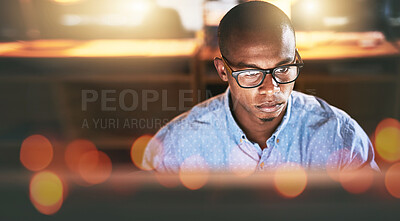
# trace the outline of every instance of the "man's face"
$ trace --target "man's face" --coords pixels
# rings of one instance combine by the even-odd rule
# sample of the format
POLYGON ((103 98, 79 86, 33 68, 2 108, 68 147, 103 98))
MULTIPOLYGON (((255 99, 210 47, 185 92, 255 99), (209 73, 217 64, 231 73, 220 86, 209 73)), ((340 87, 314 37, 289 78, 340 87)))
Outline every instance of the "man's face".
MULTIPOLYGON (((295 42, 293 34, 288 30, 283 29, 282 33, 274 34, 263 34, 257 33, 241 34, 233 36, 229 39, 229 54, 225 55, 233 71, 248 69, 267 69, 276 67, 282 65, 292 63, 295 58, 295 42)), ((229 84, 233 103, 233 109, 235 114, 244 114, 252 120, 260 122, 267 122, 283 116, 286 108, 288 99, 294 87, 294 83, 284 84, 277 84, 272 78, 270 74, 266 75, 264 81, 259 87, 253 88, 241 88, 226 67, 222 68, 217 68, 224 63, 216 62, 217 71, 219 69, 226 73, 225 77, 229 84)))

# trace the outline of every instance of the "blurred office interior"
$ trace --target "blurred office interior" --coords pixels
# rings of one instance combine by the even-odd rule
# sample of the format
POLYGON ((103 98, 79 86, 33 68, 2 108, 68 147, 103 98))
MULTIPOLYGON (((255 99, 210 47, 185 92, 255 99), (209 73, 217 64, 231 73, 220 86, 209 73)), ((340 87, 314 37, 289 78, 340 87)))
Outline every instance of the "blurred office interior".
POLYGON ((226 90, 227 84, 218 77, 213 65, 213 58, 219 56, 217 30, 220 19, 231 8, 242 1, 234 0, 0 0, 0 114, 0 191, 3 195, 1 213, 5 220, 83 219, 135 218, 129 211, 139 214, 139 220, 168 219, 169 215, 181 220, 192 214, 200 219, 223 219, 224 214, 233 219, 240 219, 236 209, 242 208, 248 214, 262 215, 287 219, 302 218, 315 219, 327 213, 335 220, 343 217, 328 209, 331 205, 346 215, 346 219, 377 219, 383 217, 399 217, 400 193, 400 122, 400 2, 396 0, 272 0, 268 1, 278 6, 291 18, 296 30, 297 47, 305 63, 294 90, 317 96, 345 111, 359 123, 369 136, 375 148, 376 160, 382 171, 361 194, 355 194, 330 178, 309 175, 309 184, 301 195, 288 199, 276 193, 270 177, 266 186, 244 183, 227 178, 219 183, 218 176, 209 176, 209 183, 197 189, 188 187, 185 183, 167 188, 160 179, 146 176, 141 169, 136 154, 140 154, 145 144, 165 123, 199 103, 226 90), (72 168, 80 161, 68 161, 68 153, 75 149, 96 149, 102 173, 108 171, 104 177, 90 177, 72 168), (32 182, 40 176, 62 184, 61 199, 45 198, 45 205, 33 197, 32 182), (36 143, 49 147, 51 154, 45 151, 38 155, 21 152, 36 143), (390 171, 398 188, 391 191, 385 181, 389 179, 386 171, 390 171), (52 155, 47 163, 39 162, 46 153, 52 155), (151 206, 161 211, 160 215, 152 214, 151 206), (81 215, 83 206, 89 209, 87 215, 81 215), (285 208, 293 209, 293 213, 284 213, 285 208), (307 213, 313 209, 314 214, 307 213))

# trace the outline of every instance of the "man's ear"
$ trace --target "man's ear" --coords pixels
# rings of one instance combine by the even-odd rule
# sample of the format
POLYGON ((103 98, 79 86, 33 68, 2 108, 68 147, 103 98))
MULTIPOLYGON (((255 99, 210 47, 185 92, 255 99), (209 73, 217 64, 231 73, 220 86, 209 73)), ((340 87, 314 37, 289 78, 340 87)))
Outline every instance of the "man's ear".
POLYGON ((215 57, 214 60, 214 65, 217 71, 220 78, 224 81, 228 81, 227 72, 226 67, 225 69, 224 63, 221 58, 215 57))

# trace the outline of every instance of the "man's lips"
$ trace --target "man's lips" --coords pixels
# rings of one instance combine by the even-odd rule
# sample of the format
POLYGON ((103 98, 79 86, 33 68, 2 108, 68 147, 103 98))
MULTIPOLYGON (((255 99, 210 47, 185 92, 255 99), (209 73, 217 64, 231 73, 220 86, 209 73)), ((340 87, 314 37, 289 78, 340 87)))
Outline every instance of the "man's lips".
POLYGON ((277 111, 278 110, 283 106, 283 103, 263 103, 265 104, 256 105, 256 108, 263 112, 268 112, 268 113, 277 111))

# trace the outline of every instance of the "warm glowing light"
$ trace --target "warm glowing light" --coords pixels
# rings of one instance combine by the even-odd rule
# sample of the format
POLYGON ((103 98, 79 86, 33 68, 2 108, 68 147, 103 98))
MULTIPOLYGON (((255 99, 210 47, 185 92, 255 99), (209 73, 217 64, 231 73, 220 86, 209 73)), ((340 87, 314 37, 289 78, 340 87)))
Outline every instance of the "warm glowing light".
POLYGON ((378 124, 376 129, 375 132, 376 133, 377 133, 383 129, 389 127, 399 128, 400 130, 400 123, 397 119, 391 118, 386 118, 384 119, 378 124))
POLYGON ((303 7, 304 7, 305 14, 310 15, 312 15, 318 12, 319 7, 317 1, 311 0, 306 2, 305 2, 303 7))
POLYGON ((139 168, 143 170, 157 170, 163 158, 163 154, 164 152, 163 148, 163 144, 155 137, 151 140, 151 135, 143 135, 136 140, 133 144, 131 150, 131 159, 134 164, 139 168), (149 143, 150 139, 152 143, 149 143))
POLYGON ((58 212, 60 209, 63 203, 63 200, 61 200, 54 204, 49 206, 45 206, 38 203, 31 198, 33 197, 30 197, 30 199, 32 203, 36 209, 37 210, 41 213, 47 215, 52 215, 58 212))
POLYGON ((51 172, 40 172, 34 176, 31 180, 30 185, 30 198, 33 204, 39 212, 44 214, 49 215, 56 213, 60 208, 62 204, 63 198, 63 184, 60 178, 55 174, 51 172))
POLYGON ((19 50, 24 46, 19 42, 13 42, 9 43, 1 43, 0 46, 0 52, 1 56, 2 54, 6 54, 6 53, 15 51, 19 50))
POLYGON ((351 158, 352 154, 350 150, 346 148, 345 148, 337 150, 331 153, 327 161, 326 165, 326 169, 327 173, 334 181, 339 182, 340 182, 340 170, 343 165, 340 165, 340 163, 345 162, 354 162, 350 165, 346 165, 348 169, 356 169, 362 162, 356 158, 352 160, 351 158))
POLYGON ((43 169, 47 167, 51 162, 53 158, 53 147, 50 142, 47 138, 41 135, 33 135, 26 138, 23 142, 21 146, 20 153, 20 160, 23 165, 28 169, 32 171, 38 171, 43 169))
POLYGON ((74 172, 78 172, 78 167, 82 156, 86 153, 92 151, 97 151, 96 145, 91 142, 91 141, 83 139, 79 139, 70 143, 67 147, 65 153, 65 161, 70 170, 74 172))
POLYGON ((116 56, 149 56, 153 57, 158 56, 181 56, 190 55, 193 53, 197 46, 196 42, 192 40, 94 40, 73 49, 65 50, 65 55, 70 56, 86 57, 88 56, 93 57, 116 56))
POLYGON ((8 43, 0 44, 0 56, 17 57, 121 57, 125 56, 130 57, 165 57, 188 56, 193 55, 198 47, 198 40, 194 39, 182 39, 178 40, 164 39, 158 39, 150 40, 142 39, 112 40, 90 40, 86 41, 70 40, 38 40, 26 42, 8 43))
POLYGON ((176 175, 167 174, 161 173, 155 173, 155 176, 158 182, 163 186, 169 188, 173 188, 178 186, 180 182, 179 181, 179 177, 176 175))
POLYGON ((291 1, 293 0, 262 0, 268 2, 276 6, 282 10, 290 19, 291 15, 291 1))
POLYGON ((400 159, 400 123, 396 119, 388 118, 380 122, 377 127, 375 131, 375 140, 374 142, 376 151, 380 157, 384 160, 388 162, 394 162, 400 159))
POLYGON ((330 26, 343 26, 349 23, 349 19, 346 17, 324 17, 323 20, 324 25, 329 27, 330 26))
POLYGON ((339 180, 343 188, 350 193, 357 194, 363 193, 367 191, 372 185, 374 176, 373 171, 369 168, 365 168, 354 170, 345 170, 340 172, 339 175, 339 180))
POLYGON ((79 174, 83 180, 90 184, 98 184, 106 181, 110 177, 112 170, 112 164, 110 159, 104 152, 98 151, 89 151, 82 155, 79 162, 78 166, 79 174))
POLYGON ((149 11, 150 7, 150 5, 148 1, 140 0, 142 1, 137 0, 135 1, 133 1, 126 7, 127 9, 133 11, 131 12, 142 13, 147 13, 149 11))
POLYGON ((284 164, 278 167, 274 174, 274 185, 276 190, 283 196, 288 198, 292 198, 296 197, 301 194, 304 190, 307 184, 307 175, 304 169, 300 165, 293 163, 287 163, 289 164, 284 164))
POLYGON ((144 135, 135 140, 131 148, 131 159, 135 166, 143 170, 151 170, 155 168, 143 166, 143 159, 145 150, 148 143, 151 139, 153 137, 150 135, 144 135))
POLYGON ((102 18, 102 24, 112 26, 120 26, 125 25, 129 22, 128 21, 127 17, 121 15, 115 14, 107 14, 109 15, 104 15, 102 18))
POLYGON ((79 2, 83 0, 52 0, 55 2, 61 4, 65 4, 65 5, 78 3, 79 2))
POLYGON ((67 14, 62 16, 62 23, 67 26, 74 26, 79 25, 82 21, 82 17, 78 15, 71 14, 67 14))
POLYGON ((385 185, 387 190, 393 197, 400 198, 400 163, 397 163, 393 165, 386 171, 385 178, 385 185))
POLYGON ((207 183, 209 176, 209 169, 205 159, 198 155, 193 155, 193 156, 186 158, 180 167, 179 176, 180 179, 182 184, 187 188, 192 190, 196 190, 201 188, 207 183))

